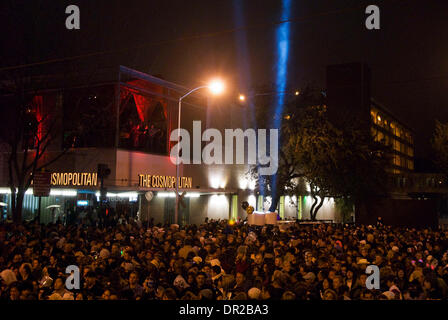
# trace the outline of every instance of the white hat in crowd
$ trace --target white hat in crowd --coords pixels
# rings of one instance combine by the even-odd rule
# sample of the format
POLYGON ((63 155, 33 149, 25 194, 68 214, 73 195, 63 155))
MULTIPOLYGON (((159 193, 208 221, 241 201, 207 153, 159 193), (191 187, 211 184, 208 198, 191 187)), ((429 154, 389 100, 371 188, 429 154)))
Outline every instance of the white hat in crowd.
POLYGON ((254 287, 250 289, 249 288, 248 295, 249 299, 253 299, 256 300, 260 299, 261 294, 261 290, 258 288, 254 287))
POLYGON ((8 269, 4 269, 0 274, 0 276, 6 284, 7 285, 9 285, 17 280, 15 273, 12 270, 8 269))

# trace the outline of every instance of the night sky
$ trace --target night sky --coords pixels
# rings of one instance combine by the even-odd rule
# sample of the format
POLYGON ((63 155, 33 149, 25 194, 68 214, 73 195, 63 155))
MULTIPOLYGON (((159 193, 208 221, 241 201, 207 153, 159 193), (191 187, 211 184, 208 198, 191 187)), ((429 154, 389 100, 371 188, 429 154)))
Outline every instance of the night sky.
MULTIPOLYGON (((92 62, 98 66, 124 65, 155 75, 161 75, 167 80, 191 86, 206 81, 211 75, 221 75, 236 88, 247 88, 275 83, 276 46, 276 30, 281 19, 281 1, 231 0, 220 1, 208 0, 172 1, 130 0, 124 1, 104 0, 51 0, 1 0, 0 5, 2 67, 95 53, 88 58, 75 59, 72 63, 92 62), (81 30, 67 30, 65 26, 65 6, 77 4, 81 11, 81 30)), ((287 87, 292 90, 310 83, 323 88, 325 84, 325 66, 329 64, 365 61, 371 66, 373 80, 372 95, 416 131, 416 156, 430 156, 429 138, 432 134, 435 119, 448 121, 448 18, 448 2, 443 0, 395 0, 371 1, 349 0, 292 0, 289 27, 289 56, 287 68, 287 87), (365 27, 365 8, 370 4, 377 4, 381 11, 381 29, 369 31, 365 27)))

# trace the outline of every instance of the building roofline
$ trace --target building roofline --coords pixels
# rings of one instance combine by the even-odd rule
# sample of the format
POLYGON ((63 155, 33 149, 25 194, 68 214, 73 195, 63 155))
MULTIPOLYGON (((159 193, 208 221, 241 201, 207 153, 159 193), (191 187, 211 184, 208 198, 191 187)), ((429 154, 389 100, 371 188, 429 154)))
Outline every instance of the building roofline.
MULTIPOLYGON (((191 88, 171 82, 151 75, 135 70, 125 66, 120 65, 119 68, 119 72, 122 73, 128 74, 147 81, 157 84, 162 86, 176 91, 182 94, 191 90, 193 88, 191 88)), ((201 95, 199 92, 196 94, 201 95)))
POLYGON ((381 103, 377 100, 375 98, 371 97, 371 101, 375 106, 376 107, 387 114, 389 116, 406 128, 407 130, 411 131, 412 134, 415 134, 415 131, 405 122, 397 117, 391 110, 386 107, 381 103))

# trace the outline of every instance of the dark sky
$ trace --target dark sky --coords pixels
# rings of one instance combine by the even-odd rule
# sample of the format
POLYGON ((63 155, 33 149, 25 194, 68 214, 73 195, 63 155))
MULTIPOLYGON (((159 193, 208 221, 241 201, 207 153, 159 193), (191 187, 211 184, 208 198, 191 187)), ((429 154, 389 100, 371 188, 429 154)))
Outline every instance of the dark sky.
MULTIPOLYGON (((237 88, 246 77, 237 59, 243 47, 240 43, 242 32, 246 34, 247 58, 251 72, 249 87, 275 83, 275 33, 280 17, 281 1, 240 0, 239 5, 244 20, 236 21, 235 16, 237 0, 198 0, 174 1, 128 0, 124 1, 104 0, 2 0, 0 4, 2 67, 106 51, 106 53, 75 60, 76 64, 89 60, 100 66, 125 65, 154 75, 161 74, 165 79, 191 86, 219 73, 237 88), (70 4, 79 5, 81 12, 81 30, 65 30, 65 7, 70 4), (235 31, 236 26, 245 26, 244 31, 235 31)), ((323 88, 325 84, 325 65, 365 60, 372 69, 372 95, 394 112, 417 132, 417 155, 425 156, 430 154, 429 142, 435 118, 448 122, 448 18, 448 3, 444 0, 385 0, 381 1, 343 0, 292 0, 290 31, 290 47, 288 67, 288 87, 294 88, 310 83, 323 88), (370 4, 378 5, 381 11, 381 30, 370 31, 365 28, 365 7, 370 4)))

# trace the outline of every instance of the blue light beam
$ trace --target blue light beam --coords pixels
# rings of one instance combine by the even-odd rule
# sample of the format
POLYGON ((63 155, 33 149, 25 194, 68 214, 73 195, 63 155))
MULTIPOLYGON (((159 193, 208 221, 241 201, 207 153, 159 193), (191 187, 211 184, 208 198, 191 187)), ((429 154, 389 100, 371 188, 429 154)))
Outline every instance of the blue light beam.
MULTIPOLYGON (((276 46, 277 44, 276 53, 276 92, 278 92, 275 109, 274 128, 280 128, 282 118, 281 116, 284 106, 284 99, 285 95, 282 93, 286 91, 287 75, 287 69, 289 50, 290 23, 289 22, 283 23, 278 26, 276 34, 276 46)), ((283 0, 282 4, 281 21, 286 20, 290 18, 291 2, 290 0, 283 0)))
MULTIPOLYGON (((287 75, 287 69, 289 49, 290 22, 285 23, 281 23, 276 30, 276 63, 275 67, 276 71, 276 90, 277 94, 273 120, 273 128, 279 129, 281 125, 285 97, 284 92, 286 91, 287 75)), ((281 21, 290 19, 291 4, 291 0, 282 0, 281 21)), ((271 183, 271 190, 273 197, 276 193, 277 185, 276 186, 277 179, 277 175, 273 175, 271 183)), ((274 200, 271 205, 270 211, 275 211, 274 204, 274 200)), ((279 139, 283 138, 279 134, 279 139)))

